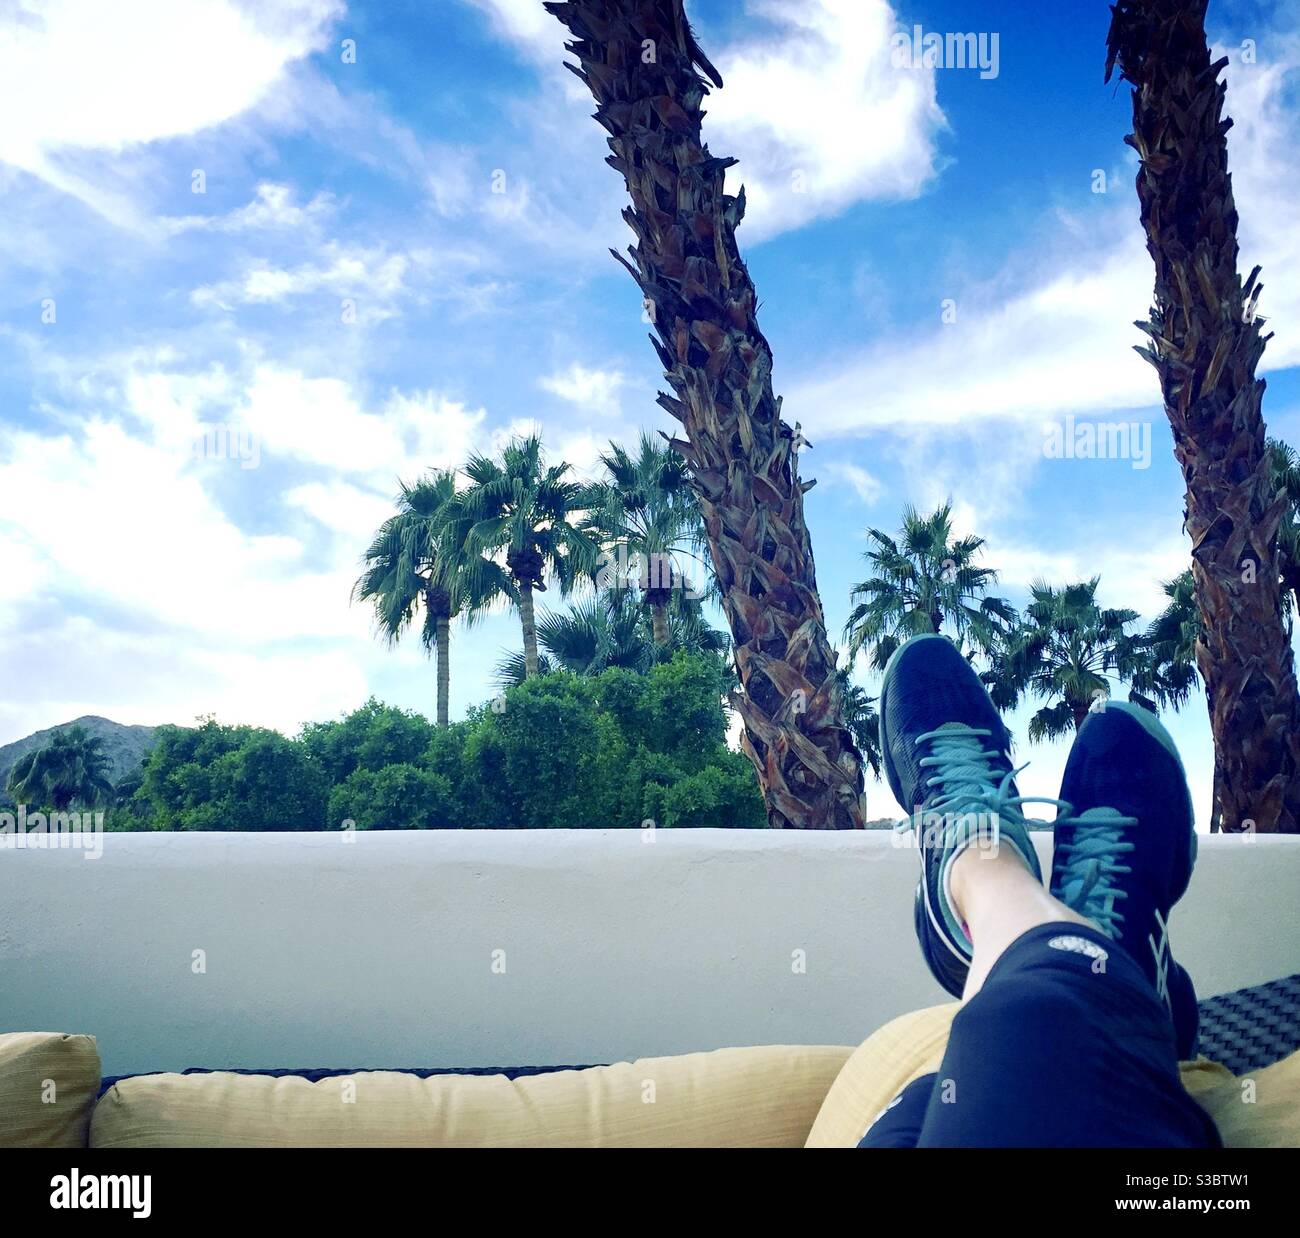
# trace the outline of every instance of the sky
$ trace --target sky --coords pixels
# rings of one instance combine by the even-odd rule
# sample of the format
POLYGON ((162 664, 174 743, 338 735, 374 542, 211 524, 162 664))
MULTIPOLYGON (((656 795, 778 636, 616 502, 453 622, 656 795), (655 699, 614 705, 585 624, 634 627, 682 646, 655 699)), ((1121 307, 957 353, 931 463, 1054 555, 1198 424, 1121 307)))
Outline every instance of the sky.
MULTIPOLYGON (((125 723, 189 723, 201 715, 293 731, 356 707, 369 696, 432 714, 436 677, 415 640, 387 649, 350 593, 369 536, 391 510, 398 483, 538 428, 551 455, 590 475, 607 443, 674 426, 653 400, 662 383, 636 288, 607 251, 627 244, 622 191, 582 84, 562 68, 564 31, 534 0, 120 0, 0 0, 0 576, 0 743, 90 712, 125 723)), ((1102 603, 1156 613, 1164 581, 1188 564, 1179 474, 1153 371, 1133 353, 1153 280, 1137 215, 1128 88, 1102 85, 1108 6, 869 0, 695 0, 687 10, 726 87, 709 98, 705 135, 751 203, 738 237, 757 287, 786 415, 810 441, 800 471, 819 480, 806 505, 831 635, 840 642, 869 527, 896 528, 903 507, 953 501, 959 530, 983 535, 1001 593, 1021 605, 1035 577, 1061 583, 1099 573, 1102 603), (1060 458, 1048 435, 1070 418, 1131 428, 1129 459, 1060 458), (983 34, 983 66, 907 64, 892 35, 983 34)), ((1227 56, 1230 161, 1241 220, 1242 270, 1264 266, 1261 310, 1276 333, 1263 358, 1269 431, 1300 444, 1300 17, 1293 6, 1234 1, 1211 4, 1210 36, 1227 56)), ((519 642, 517 619, 503 611, 453 633, 452 715, 492 695, 496 661, 519 642)), ((1184 754, 1198 811, 1209 807, 1211 743, 1201 698, 1165 719, 1184 754)), ((1025 707, 1014 714, 1022 792, 1054 796, 1069 745, 1027 743, 1025 707)), ((896 811, 886 787, 869 785, 869 815, 896 811)))

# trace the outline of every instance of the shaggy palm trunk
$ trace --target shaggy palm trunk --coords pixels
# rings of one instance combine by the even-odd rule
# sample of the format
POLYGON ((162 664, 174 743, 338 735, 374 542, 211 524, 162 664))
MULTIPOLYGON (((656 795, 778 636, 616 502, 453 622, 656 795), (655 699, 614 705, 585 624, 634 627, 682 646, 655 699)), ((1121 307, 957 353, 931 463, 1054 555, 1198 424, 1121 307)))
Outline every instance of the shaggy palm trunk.
POLYGON ((538 674, 539 662, 534 607, 533 587, 529 584, 521 582, 518 588, 518 606, 521 622, 525 663, 525 678, 532 678, 538 674))
POLYGON ((623 214, 636 236, 631 265, 616 255, 639 283, 658 339, 652 338, 675 396, 661 394, 658 401, 685 428, 685 439, 669 440, 688 462, 691 485, 700 502, 743 691, 736 699, 744 725, 742 744, 756 768, 771 827, 852 828, 864 825, 862 760, 842 720, 835 651, 827 635, 803 508, 803 494, 813 483, 799 481, 795 440, 772 389, 770 348, 756 321, 756 293, 734 239, 745 199, 724 194, 724 172, 735 160, 710 156, 701 136, 702 103, 709 88, 701 74, 720 87, 722 81, 696 44, 679 0, 574 0, 545 4, 574 35, 567 47, 581 62, 571 68, 594 94, 597 120, 609 132, 610 163, 623 177, 633 205, 623 214))
POLYGON ((1123 78, 1133 84, 1133 133, 1127 140, 1141 156, 1137 185, 1141 215, 1155 269, 1154 307, 1144 328, 1152 343, 1138 350, 1156 367, 1186 487, 1186 528, 1192 540, 1193 579, 1203 627, 1196 659, 1205 683, 1219 768, 1223 830, 1295 831, 1300 828, 1300 703, 1279 594, 1276 536, 1286 503, 1273 488, 1260 405, 1264 383, 1254 376, 1265 342, 1255 316, 1258 268, 1243 286, 1237 270, 1237 218, 1227 166, 1226 133, 1232 122, 1222 118, 1226 86, 1217 78, 1228 59, 1211 64, 1204 28, 1206 0, 1117 0, 1108 37, 1107 81, 1117 61, 1123 78))
POLYGON ((436 622, 437 684, 437 725, 443 727, 449 725, 449 670, 450 619, 446 617, 439 617, 436 622))
POLYGON ((663 647, 668 645, 670 637, 667 600, 661 597, 652 597, 650 602, 653 642, 656 646, 663 647))

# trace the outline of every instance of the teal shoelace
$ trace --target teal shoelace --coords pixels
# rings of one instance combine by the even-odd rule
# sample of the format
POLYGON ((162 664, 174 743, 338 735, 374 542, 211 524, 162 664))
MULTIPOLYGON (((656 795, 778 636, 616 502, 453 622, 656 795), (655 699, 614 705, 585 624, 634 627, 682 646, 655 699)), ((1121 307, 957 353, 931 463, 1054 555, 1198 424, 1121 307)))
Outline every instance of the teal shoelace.
MULTIPOLYGON (((1048 826, 1047 822, 1026 817, 1022 806, 1033 803, 1051 805, 1057 810, 1055 827, 1068 826, 1077 831, 1074 841, 1057 846, 1053 864, 1060 877, 1058 885, 1062 902, 1098 925, 1107 936, 1117 939, 1124 914, 1115 906, 1128 895, 1116 883, 1116 878, 1133 871, 1121 858, 1136 848, 1122 833, 1138 824, 1137 819, 1099 808, 1076 818, 1071 803, 1051 797, 1011 795, 1011 783, 1025 765, 1000 774, 996 765, 1006 758, 991 746, 992 731, 962 726, 942 728, 918 736, 916 746, 926 745, 930 753, 918 762, 920 770, 931 771, 924 785, 938 794, 926 803, 925 813, 941 814, 948 825, 945 841, 950 846, 959 841, 957 827, 963 818, 977 822, 983 813, 1018 830, 1027 831, 1031 825, 1048 826)), ((909 818, 896 827, 902 833, 915 828, 915 819, 909 818)))
MULTIPOLYGON (((937 793, 933 799, 927 799, 925 813, 936 813, 953 820, 972 814, 990 814, 1001 824, 1006 823, 1026 831, 1030 824, 1023 812, 1023 804, 1042 803, 1062 807, 1061 802, 1049 798, 1011 794, 1011 783, 1024 766, 1000 774, 995 766, 1006 758, 991 746, 992 731, 962 726, 943 728, 922 734, 915 741, 916 748, 926 744, 930 753, 917 763, 922 771, 931 771, 924 785, 937 793)), ((915 827, 911 818, 897 827, 904 831, 915 827)))
POLYGON ((1121 863, 1122 857, 1135 849, 1135 843, 1125 840, 1122 832, 1137 825, 1138 820, 1106 809, 1089 810, 1097 815, 1072 816, 1070 806, 1066 803, 1064 816, 1058 818, 1057 824, 1073 827, 1076 831, 1075 840, 1056 847, 1054 867, 1059 875, 1058 888, 1061 901, 1096 924, 1109 938, 1118 938, 1124 915, 1117 907, 1118 902, 1129 896, 1116 885, 1115 878, 1132 872, 1131 866, 1121 863))

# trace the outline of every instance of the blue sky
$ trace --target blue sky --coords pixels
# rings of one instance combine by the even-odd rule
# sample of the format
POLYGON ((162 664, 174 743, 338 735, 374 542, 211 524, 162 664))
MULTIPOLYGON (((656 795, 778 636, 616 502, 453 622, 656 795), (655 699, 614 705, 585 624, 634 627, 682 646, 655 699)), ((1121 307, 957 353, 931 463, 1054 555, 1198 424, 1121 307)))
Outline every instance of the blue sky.
MULTIPOLYGON (((607 441, 670 425, 653 401, 660 381, 636 289, 606 251, 626 243, 621 188, 579 82, 561 69, 563 30, 531 0, 411 2, 139 0, 108 7, 84 0, 0 6, 0 199, 0 572, 0 742, 90 711, 125 722, 188 722, 202 713, 286 729, 354 707, 368 695, 431 712, 435 677, 415 646, 384 649, 348 592, 369 534, 389 510, 396 483, 536 425, 554 454, 589 472, 607 441)), ((1038 575, 1060 582, 1100 572, 1104 602, 1154 612, 1161 581, 1186 564, 1181 485, 1153 374, 1131 351, 1152 283, 1132 189, 1128 91, 1101 84, 1108 7, 813 0, 698 0, 688 11, 728 86, 711 100, 705 131, 716 153, 736 155, 752 208, 739 236, 759 292, 786 412, 813 444, 801 467, 820 481, 807 504, 828 620, 839 635, 869 525, 894 528, 903 505, 954 500, 961 530, 979 532, 1013 602, 1038 575), (1150 425, 1151 461, 1046 459, 1043 426, 1070 417, 1150 425), (997 34, 998 72, 891 64, 890 35, 917 25, 925 32, 997 34)), ((1263 311, 1277 333, 1265 357, 1269 429, 1300 443, 1299 25, 1281 4, 1213 4, 1211 34, 1230 56, 1231 153, 1246 268, 1264 265, 1263 311)), ((515 618, 501 613, 453 636, 452 712, 489 696, 495 660, 518 640, 515 618)), ((1169 723, 1186 755, 1198 804, 1208 803, 1208 728, 1199 699, 1169 723)), ((1054 794, 1067 747, 1021 745, 1024 791, 1054 794)), ((873 816, 893 810, 887 790, 869 788, 873 816)))

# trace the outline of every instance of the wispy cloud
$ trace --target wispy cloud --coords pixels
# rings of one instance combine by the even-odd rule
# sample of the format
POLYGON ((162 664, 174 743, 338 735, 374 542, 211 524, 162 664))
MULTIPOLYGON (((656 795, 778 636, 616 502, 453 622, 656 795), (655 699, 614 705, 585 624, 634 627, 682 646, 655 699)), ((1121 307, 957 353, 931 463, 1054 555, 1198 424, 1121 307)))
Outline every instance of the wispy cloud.
POLYGON ((862 503, 870 505, 880 497, 884 488, 882 482, 860 465, 844 461, 832 461, 820 467, 820 475, 850 487, 862 503))
POLYGON ((305 203, 299 204, 294 186, 263 181, 256 188, 254 199, 246 205, 221 215, 192 215, 160 219, 158 228, 169 236, 186 232, 205 231, 234 234, 270 230, 289 230, 312 233, 334 213, 335 197, 327 192, 318 193, 305 203))

